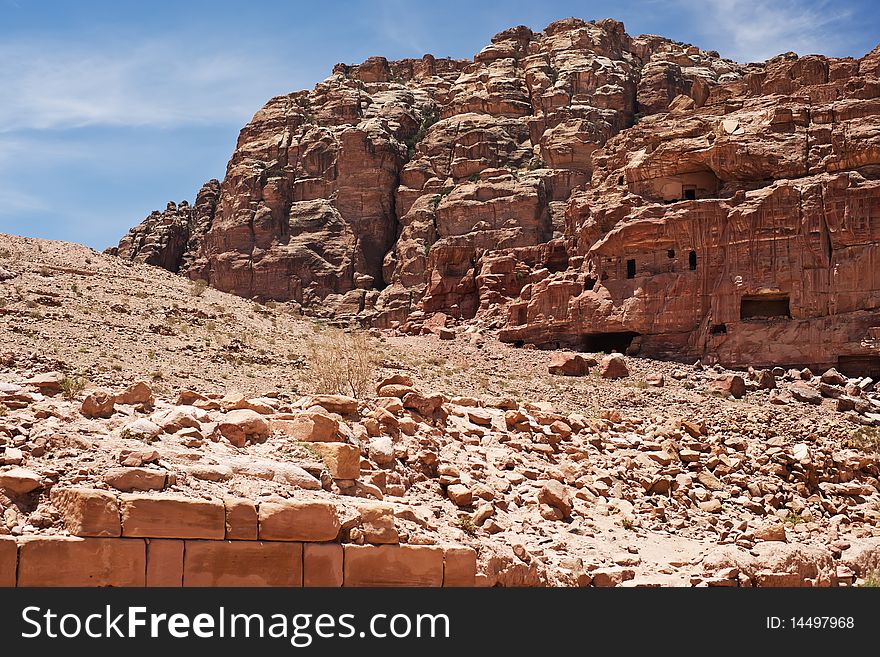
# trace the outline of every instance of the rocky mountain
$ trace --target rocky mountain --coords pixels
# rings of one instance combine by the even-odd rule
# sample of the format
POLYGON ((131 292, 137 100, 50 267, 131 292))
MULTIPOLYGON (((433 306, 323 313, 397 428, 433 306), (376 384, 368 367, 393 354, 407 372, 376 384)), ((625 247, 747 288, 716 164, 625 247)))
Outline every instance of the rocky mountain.
POLYGON ((629 36, 620 22, 565 19, 536 32, 521 26, 499 33, 473 60, 372 58, 357 66, 338 65, 315 89, 272 98, 242 131, 222 184, 208 183, 193 207, 172 205, 163 213, 155 213, 121 240, 117 255, 158 265, 247 298, 296 302, 312 313, 413 334, 447 323, 472 323, 515 345, 607 351, 735 366, 806 365, 857 376, 880 374, 880 285, 875 266, 880 225, 880 47, 859 60, 785 54, 764 63, 741 65, 701 49, 653 35, 629 36))

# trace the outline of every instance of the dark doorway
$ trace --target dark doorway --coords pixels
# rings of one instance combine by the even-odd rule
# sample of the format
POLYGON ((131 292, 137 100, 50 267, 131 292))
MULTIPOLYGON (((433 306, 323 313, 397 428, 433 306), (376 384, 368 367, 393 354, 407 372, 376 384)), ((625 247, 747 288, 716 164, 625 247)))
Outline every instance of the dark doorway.
POLYGON ((675 250, 673 249, 669 249, 667 252, 667 257, 671 259, 674 258, 675 258, 675 250))
POLYGON ((633 279, 636 274, 636 261, 633 259, 628 259, 627 262, 627 279, 633 279))
POLYGON ((634 332, 609 332, 605 333, 584 334, 581 340, 581 350, 588 352, 602 352, 609 353, 613 352, 626 353, 633 340, 641 334, 634 332))
POLYGON ((689 189, 683 189, 683 200, 696 200, 696 189, 691 188, 689 189))
POLYGON ((868 376, 875 379, 880 378, 880 356, 862 355, 840 355, 838 359, 837 369, 846 376, 851 377, 861 377, 868 376))
POLYGON ((788 295, 759 295, 755 296, 744 296, 741 301, 740 319, 782 317, 791 318, 789 298, 788 295))
POLYGON ((716 324, 711 326, 710 331, 711 335, 719 335, 727 333, 727 329, 726 324, 716 324))
POLYGON ((689 269, 692 271, 696 271, 697 267, 697 255, 696 251, 689 251, 689 269))

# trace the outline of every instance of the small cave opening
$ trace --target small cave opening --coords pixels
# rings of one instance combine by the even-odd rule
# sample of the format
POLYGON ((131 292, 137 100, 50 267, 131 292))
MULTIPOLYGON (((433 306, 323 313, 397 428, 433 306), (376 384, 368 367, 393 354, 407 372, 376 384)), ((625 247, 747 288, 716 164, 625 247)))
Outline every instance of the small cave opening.
POLYGON ((635 278, 636 272, 636 263, 635 259, 628 259, 626 263, 627 270, 626 275, 627 279, 631 279, 635 278))
POLYGON ((682 200, 696 200, 697 196, 697 192, 696 187, 692 187, 688 188, 683 188, 682 193, 682 200))
POLYGON ((592 291, 595 286, 597 282, 596 278, 592 276, 587 276, 584 280, 584 291, 592 291))
POLYGON ((880 377, 880 356, 868 355, 840 355, 838 359, 837 369, 843 374, 848 377, 870 377, 876 380, 880 377))
POLYGON ((674 249, 668 249, 667 252, 667 256, 670 260, 671 259, 675 258, 676 253, 674 249))
POLYGON ((791 318, 789 295, 764 294, 766 295, 743 296, 741 300, 740 307, 740 319, 744 320, 756 318, 773 318, 778 317, 791 318))
POLYGON ((635 332, 605 332, 599 333, 584 334, 581 338, 580 350, 587 352, 604 352, 606 353, 617 352, 625 354, 636 337, 641 335, 635 332))
POLYGON ((720 324, 715 324, 710 327, 710 333, 713 335, 721 335, 727 333, 727 328, 726 324, 722 323, 720 324))
POLYGON ((692 272, 697 270, 697 254, 695 250, 691 250, 688 257, 689 263, 689 268, 692 272))

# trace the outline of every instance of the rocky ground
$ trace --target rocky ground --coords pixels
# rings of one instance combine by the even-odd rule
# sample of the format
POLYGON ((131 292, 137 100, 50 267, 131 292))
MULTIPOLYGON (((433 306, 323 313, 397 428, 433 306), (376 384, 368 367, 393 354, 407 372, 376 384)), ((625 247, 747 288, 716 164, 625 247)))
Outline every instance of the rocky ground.
POLYGON ((832 371, 743 371, 601 354, 550 352, 504 345, 477 323, 448 326, 441 314, 425 320, 422 337, 375 329, 350 334, 300 315, 296 305, 254 302, 198 285, 163 270, 102 255, 78 245, 2 235, 0 243, 0 534, 64 534, 65 514, 53 505, 53 489, 77 486, 127 491, 169 491, 196 497, 242 496, 259 500, 318 497, 335 501, 344 514, 341 541, 360 543, 462 543, 478 550, 481 585, 826 585, 876 582, 880 562, 880 398, 869 379, 848 379, 832 371))

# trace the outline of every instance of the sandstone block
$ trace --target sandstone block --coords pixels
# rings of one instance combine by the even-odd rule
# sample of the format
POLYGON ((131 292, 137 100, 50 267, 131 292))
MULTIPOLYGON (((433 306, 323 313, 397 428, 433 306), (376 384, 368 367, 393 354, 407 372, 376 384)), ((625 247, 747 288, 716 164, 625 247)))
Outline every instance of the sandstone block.
POLYGON ((588 362, 584 357, 577 354, 554 353, 551 357, 548 367, 548 372, 553 375, 570 376, 574 376, 578 377, 587 375, 589 371, 588 362))
POLYGON ((635 571, 631 568, 620 566, 614 566, 610 567, 600 568, 591 572, 593 586, 602 588, 607 587, 615 587, 620 585, 625 581, 632 580, 635 576, 635 571))
POLYGON ((251 541, 209 541, 187 540, 185 548, 183 575, 183 585, 187 587, 261 587, 265 586, 300 587, 303 581, 302 564, 302 545, 298 543, 251 541))
POLYGON ((453 484, 447 487, 447 493, 450 500, 459 507, 469 506, 473 501, 473 495, 471 490, 466 486, 462 484, 453 484))
POLYGON ((66 529, 74 536, 89 537, 119 537, 121 533, 119 506, 115 495, 106 491, 84 488, 53 488, 50 497, 52 503, 61 515, 66 529))
POLYGON ((247 442, 260 442, 266 439, 270 432, 270 425, 260 413, 250 409, 231 410, 220 422, 217 427, 220 434, 235 446, 244 447, 247 442))
POLYGON ((602 358, 599 363, 599 373, 602 378, 609 379, 614 379, 629 377, 629 370, 623 357, 619 354, 611 354, 602 358))
POLYGON ((726 397, 731 397, 738 399, 744 396, 746 392, 746 387, 744 379, 739 375, 728 374, 720 377, 709 384, 710 391, 714 392, 726 397))
POLYGON ((252 501, 244 499, 228 497, 224 499, 226 518, 226 538, 238 540, 256 540, 258 536, 258 523, 256 507, 252 501))
POLYGON ((475 550, 471 548, 459 546, 444 547, 444 572, 443 587, 474 587, 476 583, 477 557, 475 550))
POLYGON ((310 400, 310 404, 319 406, 332 413, 337 413, 344 416, 356 413, 358 409, 358 403, 357 399, 343 395, 321 394, 323 395, 314 395, 310 400))
POLYGON ((105 390, 99 390, 92 392, 86 396, 81 406, 81 413, 88 418, 108 418, 112 416, 115 410, 115 398, 113 394, 105 390))
POLYGON ((171 539, 146 539, 146 587, 181 587, 183 582, 184 541, 171 539))
POLYGON ((335 543, 303 543, 303 587, 341 587, 343 583, 343 545, 335 543))
POLYGON ((358 510, 361 516, 361 522, 360 529, 366 542, 373 544, 395 544, 399 542, 399 538, 395 523, 394 508, 389 504, 367 503, 358 505, 358 510))
POLYGON ((18 571, 18 587, 89 587, 100 586, 127 587, 140 587, 145 586, 146 550, 144 541, 108 538, 33 537, 21 540, 18 571))
POLYGON ((344 545, 344 586, 349 587, 380 586, 401 587, 407 586, 430 587, 442 586, 443 580, 443 549, 435 546, 392 546, 388 545, 370 546, 344 545))
POLYGON ((25 381, 25 385, 36 387, 44 394, 53 395, 61 391, 61 385, 65 378, 65 374, 58 372, 50 372, 37 375, 29 380, 25 381))
POLYGON ((123 537, 173 538, 197 538, 219 540, 225 537, 225 511, 222 501, 195 499, 177 495, 150 496, 133 494, 123 494, 120 498, 120 505, 123 537))
POLYGON ((555 480, 550 480, 543 484, 538 494, 538 501, 558 510, 564 517, 569 517, 572 510, 572 506, 571 495, 568 489, 561 483, 555 480))
POLYGON ((115 403, 125 405, 129 405, 142 404, 148 407, 153 406, 155 399, 151 387, 146 383, 142 381, 131 384, 125 391, 115 396, 115 403))
POLYGON ((10 537, 0 536, 0 588, 16 587, 17 553, 18 547, 15 539, 10 537))
POLYGON ((266 540, 319 542, 334 541, 338 536, 341 526, 335 505, 330 502, 315 500, 285 500, 261 502, 258 509, 259 527, 259 539, 266 540))
POLYGON ((3 490, 14 495, 25 495, 41 487, 42 483, 41 478, 38 474, 28 469, 16 467, 5 471, 0 471, 0 490, 3 490))
POLYGON ((311 444, 312 449, 320 454, 331 475, 335 479, 358 479, 360 472, 360 450, 355 446, 344 443, 326 443, 316 442, 311 444))
POLYGON ((343 440, 339 432, 339 424, 337 420, 324 414, 313 412, 304 412, 292 420, 282 419, 272 419, 271 424, 272 430, 283 433, 299 441, 314 442, 339 442, 343 440))
POLYGON ((103 476, 104 482, 116 489, 125 492, 159 490, 164 489, 167 482, 166 471, 139 467, 121 467, 108 469, 103 476))

